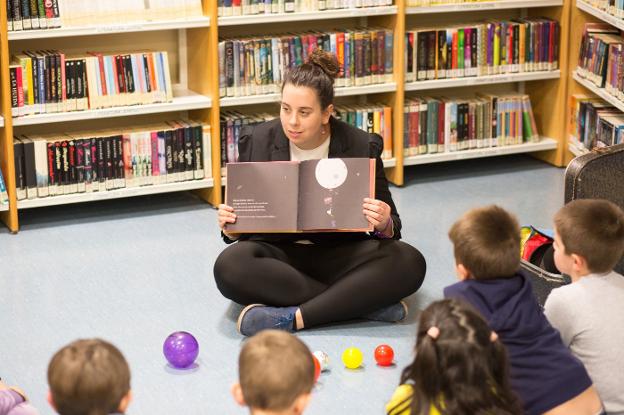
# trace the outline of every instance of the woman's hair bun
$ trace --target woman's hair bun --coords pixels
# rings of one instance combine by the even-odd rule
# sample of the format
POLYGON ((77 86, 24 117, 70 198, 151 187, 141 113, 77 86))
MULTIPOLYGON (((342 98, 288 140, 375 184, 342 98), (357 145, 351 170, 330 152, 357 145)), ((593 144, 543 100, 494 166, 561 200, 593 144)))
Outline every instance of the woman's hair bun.
POLYGON ((318 66, 333 80, 338 76, 340 70, 338 62, 336 57, 332 54, 317 47, 308 57, 307 62, 318 66))

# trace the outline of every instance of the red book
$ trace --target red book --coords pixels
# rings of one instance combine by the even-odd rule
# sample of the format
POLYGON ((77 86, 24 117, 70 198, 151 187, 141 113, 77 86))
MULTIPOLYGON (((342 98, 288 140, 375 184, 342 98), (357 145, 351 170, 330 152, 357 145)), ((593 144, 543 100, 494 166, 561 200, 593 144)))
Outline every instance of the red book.
MULTIPOLYGON (((17 65, 16 70, 17 90, 18 108, 20 108, 24 106, 24 99, 23 80, 23 76, 22 67, 17 65)), ((19 113, 19 115, 23 115, 23 113, 19 113)))
POLYGON ((458 69, 458 34, 456 30, 453 32, 452 39, 452 69, 454 70, 458 69))

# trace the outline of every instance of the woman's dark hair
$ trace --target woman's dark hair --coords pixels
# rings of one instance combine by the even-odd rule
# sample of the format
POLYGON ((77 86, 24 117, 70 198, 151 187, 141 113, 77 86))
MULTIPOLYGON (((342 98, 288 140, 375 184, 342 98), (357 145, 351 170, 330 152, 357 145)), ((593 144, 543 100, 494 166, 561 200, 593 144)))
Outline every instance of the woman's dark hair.
POLYGON ((291 84, 295 86, 302 86, 311 88, 316 91, 320 101, 321 109, 326 109, 329 105, 333 103, 334 93, 334 80, 339 73, 340 68, 336 57, 332 54, 321 49, 315 49, 308 57, 307 61, 303 64, 291 69, 286 72, 282 86, 282 91, 286 84, 291 84))
POLYGON ((509 382, 507 353, 503 344, 499 341, 480 314, 466 303, 453 299, 448 299, 432 303, 421 314, 417 336, 415 360, 402 371, 401 383, 411 383, 413 387, 411 410, 412 415, 429 415, 431 405, 435 406, 441 414, 464 415, 489 414, 506 415, 522 414, 522 410, 516 397, 510 389, 509 382))

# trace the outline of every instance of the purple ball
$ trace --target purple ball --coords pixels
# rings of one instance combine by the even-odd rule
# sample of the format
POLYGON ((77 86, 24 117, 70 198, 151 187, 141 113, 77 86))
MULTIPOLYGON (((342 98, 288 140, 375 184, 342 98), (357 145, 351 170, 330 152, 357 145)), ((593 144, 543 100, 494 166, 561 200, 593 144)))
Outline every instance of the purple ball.
POLYGON ((163 345, 163 352, 166 359, 174 368, 186 368, 192 365, 196 359, 199 353, 199 344, 193 335, 187 332, 179 331, 171 334, 167 337, 163 345))

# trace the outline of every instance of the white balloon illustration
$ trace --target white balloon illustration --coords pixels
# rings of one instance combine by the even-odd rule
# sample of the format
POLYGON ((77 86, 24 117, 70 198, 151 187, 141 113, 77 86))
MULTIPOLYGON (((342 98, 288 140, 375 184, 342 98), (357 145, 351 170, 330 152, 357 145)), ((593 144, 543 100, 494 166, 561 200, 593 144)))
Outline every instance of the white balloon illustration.
POLYGON ((319 184, 323 187, 330 190, 341 186, 346 180, 348 173, 347 167, 343 160, 339 159, 333 159, 321 159, 317 164, 315 171, 315 176, 319 184))

